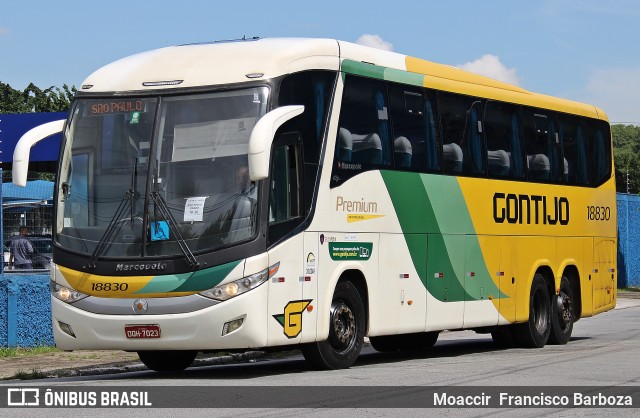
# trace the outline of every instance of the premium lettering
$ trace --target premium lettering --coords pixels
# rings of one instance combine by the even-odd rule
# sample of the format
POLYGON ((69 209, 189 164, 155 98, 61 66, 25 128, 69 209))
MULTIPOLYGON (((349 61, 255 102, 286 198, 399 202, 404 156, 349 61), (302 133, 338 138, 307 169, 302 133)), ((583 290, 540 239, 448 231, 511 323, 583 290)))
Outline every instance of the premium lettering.
POLYGON ((569 200, 565 197, 551 197, 534 195, 495 193, 493 197, 493 218, 496 223, 524 224, 561 225, 568 225, 570 213, 569 210, 569 200))
POLYGON ((355 201, 345 200, 339 195, 336 200, 336 211, 348 212, 369 213, 377 213, 377 202, 366 202, 362 197, 360 201, 354 200, 355 201))

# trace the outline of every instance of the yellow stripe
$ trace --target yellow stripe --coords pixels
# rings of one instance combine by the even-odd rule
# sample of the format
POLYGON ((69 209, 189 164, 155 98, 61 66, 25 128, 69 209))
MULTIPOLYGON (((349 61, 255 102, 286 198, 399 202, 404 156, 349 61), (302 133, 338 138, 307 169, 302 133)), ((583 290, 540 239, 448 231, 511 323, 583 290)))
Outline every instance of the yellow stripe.
POLYGON ((347 216, 347 222, 350 223, 357 222, 374 219, 386 216, 384 215, 379 215, 359 214, 350 214, 348 215, 347 216))
MULTIPOLYGON (((152 280, 155 276, 102 276, 73 270, 62 266, 57 266, 60 272, 72 288, 85 294, 101 297, 138 297, 134 293, 140 290, 152 280)), ((172 293, 172 297, 180 295, 172 293)), ((145 294, 144 296, 148 297, 153 296, 145 294)), ((184 293, 189 294, 194 292, 184 293)))
POLYGON ((608 121, 606 114, 591 105, 530 92, 517 86, 465 71, 451 66, 435 63, 412 57, 407 56, 405 60, 407 71, 424 74, 424 87, 446 91, 498 100, 570 113, 608 121))

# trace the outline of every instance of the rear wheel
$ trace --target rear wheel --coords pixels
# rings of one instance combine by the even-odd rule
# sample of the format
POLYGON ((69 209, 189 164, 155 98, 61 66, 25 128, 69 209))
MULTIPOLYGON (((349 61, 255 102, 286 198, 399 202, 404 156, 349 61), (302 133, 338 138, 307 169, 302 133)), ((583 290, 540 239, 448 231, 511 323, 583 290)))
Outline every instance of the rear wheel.
POLYGON ((161 350, 157 351, 139 351, 137 354, 145 366, 152 370, 159 372, 176 372, 184 370, 192 364, 198 352, 196 351, 172 351, 161 350))
POLYGON ((314 366, 320 369, 340 369, 350 367, 356 360, 359 355, 364 341, 365 327, 365 316, 363 303, 357 289, 349 280, 338 282, 335 290, 330 311, 330 326, 328 340, 306 345, 301 347, 305 359, 314 366))
POLYGON ((514 329, 514 336, 519 345, 529 348, 542 348, 548 341, 551 329, 551 310, 550 295, 545 281, 542 275, 536 274, 531 284, 529 318, 527 322, 521 324, 517 324, 514 329))
POLYGON ((551 331, 548 343, 562 345, 567 343, 571 337, 574 319, 574 311, 573 307, 574 293, 569 281, 566 277, 562 277, 560 285, 560 293, 553 297, 552 308, 551 331))

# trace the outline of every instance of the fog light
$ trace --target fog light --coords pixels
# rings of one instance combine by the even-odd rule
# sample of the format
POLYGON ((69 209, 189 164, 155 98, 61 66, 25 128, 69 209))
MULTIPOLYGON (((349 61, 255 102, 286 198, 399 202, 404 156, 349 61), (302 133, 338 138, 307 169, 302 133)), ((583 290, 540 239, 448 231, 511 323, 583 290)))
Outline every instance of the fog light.
POLYGON ((70 325, 66 323, 59 321, 58 322, 59 326, 62 331, 67 334, 75 338, 77 338, 76 337, 70 325))
POLYGON ((222 336, 224 336, 237 330, 242 326, 244 319, 245 318, 241 318, 225 323, 222 330, 222 336))

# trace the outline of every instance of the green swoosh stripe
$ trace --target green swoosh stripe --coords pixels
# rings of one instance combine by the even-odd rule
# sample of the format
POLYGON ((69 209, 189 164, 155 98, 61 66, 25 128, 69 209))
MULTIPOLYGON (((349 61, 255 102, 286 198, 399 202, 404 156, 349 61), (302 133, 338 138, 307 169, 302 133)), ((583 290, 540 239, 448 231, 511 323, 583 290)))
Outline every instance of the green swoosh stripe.
POLYGON ((422 282, 430 293, 438 300, 448 302, 481 299, 493 294, 495 298, 506 297, 496 286, 487 268, 461 189, 455 177, 388 171, 382 171, 381 174, 390 196, 402 229, 415 268, 422 282), (475 276, 467 281, 465 277, 465 262, 474 269, 475 276), (443 273, 444 279, 434 277, 438 273, 443 273))
POLYGON ((146 286, 134 293, 152 293, 193 292, 207 290, 220 284, 227 276, 242 260, 239 260, 190 273, 185 273, 174 275, 155 276, 146 286))

